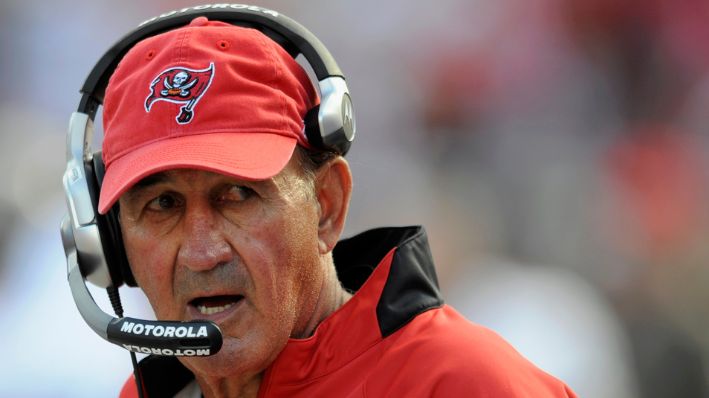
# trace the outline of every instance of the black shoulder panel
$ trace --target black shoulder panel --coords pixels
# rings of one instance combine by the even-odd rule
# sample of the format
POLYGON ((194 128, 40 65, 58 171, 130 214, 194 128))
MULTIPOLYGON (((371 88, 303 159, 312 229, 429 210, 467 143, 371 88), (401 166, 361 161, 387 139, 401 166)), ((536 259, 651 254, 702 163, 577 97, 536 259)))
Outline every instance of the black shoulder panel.
POLYGON ((394 255, 387 280, 377 307, 377 315, 381 332, 383 337, 388 336, 406 324, 419 314, 433 308, 440 307, 443 303, 425 231, 423 228, 419 228, 416 234, 400 244, 394 255))

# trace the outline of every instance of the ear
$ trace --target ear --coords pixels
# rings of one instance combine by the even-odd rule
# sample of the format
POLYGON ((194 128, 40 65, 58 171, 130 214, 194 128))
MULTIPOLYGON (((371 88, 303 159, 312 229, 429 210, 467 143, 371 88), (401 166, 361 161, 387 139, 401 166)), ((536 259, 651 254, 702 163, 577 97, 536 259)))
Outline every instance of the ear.
POLYGON ((316 174, 315 189, 320 209, 318 232, 320 253, 325 254, 331 252, 343 231, 352 191, 352 175, 347 161, 342 157, 338 157, 321 166, 316 174))

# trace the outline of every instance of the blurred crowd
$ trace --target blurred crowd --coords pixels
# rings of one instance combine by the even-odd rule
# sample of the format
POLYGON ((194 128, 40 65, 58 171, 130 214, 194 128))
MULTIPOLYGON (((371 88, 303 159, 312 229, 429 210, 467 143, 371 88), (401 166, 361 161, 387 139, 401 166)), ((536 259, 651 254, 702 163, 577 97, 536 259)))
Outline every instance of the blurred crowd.
MULTIPOLYGON (((709 50, 709 2, 702 0, 573 0, 440 0, 433 2, 388 1, 255 0, 251 3, 276 9, 304 24, 328 46, 346 75, 357 113, 358 137, 348 157, 355 176, 355 188, 346 235, 382 225, 425 224, 447 301, 471 319, 494 329, 543 369, 564 379, 582 397, 709 397, 709 288, 709 50)), ((65 208, 61 185, 66 127, 84 78, 104 51, 143 20, 168 10, 196 4, 182 0, 52 2, 8 0, 0 2, 0 67, 4 95, 0 96, 0 291, 0 339, 6 343, 0 364, 0 396, 29 397, 112 396, 131 371, 127 352, 102 341, 83 323, 70 297, 58 227, 65 208)), ((150 316, 146 303, 135 289, 122 289, 128 316, 150 316)), ((102 291, 93 291, 102 306, 102 291)))

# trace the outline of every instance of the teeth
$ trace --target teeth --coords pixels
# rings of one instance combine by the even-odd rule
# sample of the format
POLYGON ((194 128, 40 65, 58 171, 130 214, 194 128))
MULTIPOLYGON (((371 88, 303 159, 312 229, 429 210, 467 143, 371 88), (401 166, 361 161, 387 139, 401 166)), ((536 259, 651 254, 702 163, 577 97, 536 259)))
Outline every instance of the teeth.
POLYGON ((224 311, 231 307, 232 307, 233 304, 227 304, 223 306, 206 307, 208 306, 198 305, 197 308, 201 314, 205 315, 209 315, 219 313, 224 311))

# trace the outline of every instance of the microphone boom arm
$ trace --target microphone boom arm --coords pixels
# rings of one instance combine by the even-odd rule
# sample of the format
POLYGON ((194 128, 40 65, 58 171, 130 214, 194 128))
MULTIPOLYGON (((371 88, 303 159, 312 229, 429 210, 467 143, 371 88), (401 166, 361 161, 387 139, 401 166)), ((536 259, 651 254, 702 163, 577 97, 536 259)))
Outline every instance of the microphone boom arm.
POLYGON ((175 321, 152 321, 126 317, 116 318, 105 313, 96 303, 86 285, 79 266, 77 251, 74 245, 72 226, 67 215, 62 222, 61 230, 67 262, 67 269, 68 279, 73 298, 81 315, 87 324, 101 337, 130 351, 156 355, 177 356, 207 356, 216 354, 222 346, 222 335, 218 326, 211 321, 201 320, 187 322, 175 321))

